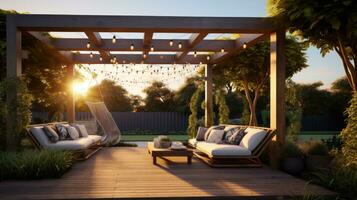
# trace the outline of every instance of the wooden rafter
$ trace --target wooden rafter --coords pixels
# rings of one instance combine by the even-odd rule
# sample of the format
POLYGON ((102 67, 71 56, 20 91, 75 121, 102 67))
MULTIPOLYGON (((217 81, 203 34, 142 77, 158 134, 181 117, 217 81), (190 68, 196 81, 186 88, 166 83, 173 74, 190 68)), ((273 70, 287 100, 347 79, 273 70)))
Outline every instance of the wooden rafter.
POLYGON ((101 48, 101 47, 103 44, 102 38, 98 32, 88 32, 88 31, 84 33, 87 35, 88 39, 93 47, 90 49, 93 49, 99 52, 102 58, 102 59, 107 61, 110 60, 110 54, 102 49, 101 48))
POLYGON ((183 51, 176 54, 176 62, 178 62, 183 59, 182 58, 186 56, 191 49, 196 45, 200 43, 207 35, 207 33, 195 33, 191 35, 189 40, 188 41, 187 46, 183 47, 183 51))

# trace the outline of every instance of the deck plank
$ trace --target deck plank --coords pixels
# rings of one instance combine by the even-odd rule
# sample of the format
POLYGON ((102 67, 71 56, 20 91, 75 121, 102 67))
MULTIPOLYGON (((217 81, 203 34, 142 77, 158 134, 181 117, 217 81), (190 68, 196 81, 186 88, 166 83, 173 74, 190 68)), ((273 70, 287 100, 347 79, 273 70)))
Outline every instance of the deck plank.
POLYGON ((320 195, 334 195, 334 193, 321 187, 309 184, 302 180, 289 175, 277 170, 273 170, 268 167, 258 168, 243 168, 233 169, 211 168, 206 165, 197 159, 192 159, 192 165, 186 165, 186 158, 178 157, 172 157, 168 159, 176 163, 172 163, 158 158, 158 166, 153 165, 151 156, 148 154, 145 148, 105 148, 88 160, 76 164, 71 171, 64 175, 61 179, 49 180, 23 181, 10 181, 0 182, 0 199, 69 199, 122 198, 158 198, 163 197, 167 198, 188 197, 215 197, 219 198, 228 197, 272 197, 298 195, 309 193, 320 195))

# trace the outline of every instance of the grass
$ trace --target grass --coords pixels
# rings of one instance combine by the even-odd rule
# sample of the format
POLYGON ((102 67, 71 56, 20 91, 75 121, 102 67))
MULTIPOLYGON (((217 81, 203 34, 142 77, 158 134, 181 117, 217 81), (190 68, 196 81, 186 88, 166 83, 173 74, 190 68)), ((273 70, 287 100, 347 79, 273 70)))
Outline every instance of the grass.
POLYGON ((40 151, 36 150, 28 150, 20 153, 0 152, 0 180, 15 179, 32 179, 55 178, 59 178, 71 168, 74 162, 73 155, 72 153, 65 151, 52 151, 44 150, 40 151))

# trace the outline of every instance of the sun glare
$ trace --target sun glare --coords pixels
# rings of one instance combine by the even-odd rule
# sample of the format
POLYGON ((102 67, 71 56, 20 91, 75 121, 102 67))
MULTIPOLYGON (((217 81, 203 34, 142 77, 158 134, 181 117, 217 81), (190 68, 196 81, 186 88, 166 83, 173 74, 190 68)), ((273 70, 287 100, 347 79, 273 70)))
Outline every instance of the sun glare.
POLYGON ((88 90, 90 86, 88 83, 84 82, 73 82, 73 90, 75 94, 80 94, 78 95, 84 96, 86 95, 88 90))

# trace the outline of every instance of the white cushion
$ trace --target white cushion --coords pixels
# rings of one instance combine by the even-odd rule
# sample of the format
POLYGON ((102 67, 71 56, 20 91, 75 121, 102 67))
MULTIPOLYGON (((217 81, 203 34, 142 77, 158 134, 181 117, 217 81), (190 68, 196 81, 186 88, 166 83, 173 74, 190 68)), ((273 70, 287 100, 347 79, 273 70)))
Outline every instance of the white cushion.
POLYGON ((210 133, 206 141, 206 142, 211 143, 218 143, 222 142, 222 138, 224 134, 224 130, 217 130, 213 129, 210 133))
POLYGON ((198 143, 202 143, 205 141, 197 141, 196 138, 192 138, 194 139, 189 139, 188 142, 192 147, 196 147, 198 143))
POLYGON ((91 138, 87 137, 85 138, 80 138, 76 140, 66 140, 58 141, 57 143, 53 143, 46 146, 45 147, 46 149, 57 150, 82 150, 88 148, 92 143, 93 145, 93 141, 91 138))
POLYGON ((66 128, 69 135, 71 139, 75 140, 79 138, 79 134, 76 128, 72 126, 67 126, 66 128))
POLYGON ((51 143, 49 139, 46 135, 46 134, 43 129, 43 126, 35 126, 37 127, 32 127, 30 130, 30 131, 34 137, 35 137, 38 142, 42 147, 46 146, 51 143))
POLYGON ((262 141, 266 135, 267 133, 265 130, 253 128, 248 127, 245 131, 246 133, 246 134, 243 138, 239 146, 245 147, 251 151, 253 151, 262 141))
POLYGON ((251 155, 251 151, 248 149, 244 147, 236 145, 222 144, 209 143, 205 142, 199 142, 201 143, 197 143, 197 147, 196 148, 201 151, 212 157, 219 156, 223 157, 226 156, 247 156, 251 155))
POLYGON ((92 140, 93 143, 95 143, 101 140, 103 138, 101 136, 97 135, 88 135, 88 138, 92 140))

